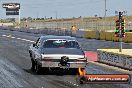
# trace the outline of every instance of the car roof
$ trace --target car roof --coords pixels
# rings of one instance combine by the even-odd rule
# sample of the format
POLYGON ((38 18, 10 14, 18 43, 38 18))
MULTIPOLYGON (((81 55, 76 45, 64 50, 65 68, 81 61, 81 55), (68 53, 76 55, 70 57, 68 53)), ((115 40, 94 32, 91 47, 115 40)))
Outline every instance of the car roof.
POLYGON ((47 36, 43 36, 39 37, 43 40, 54 39, 61 39, 72 40, 76 40, 76 38, 75 37, 67 36, 61 36, 49 35, 45 35, 47 36))

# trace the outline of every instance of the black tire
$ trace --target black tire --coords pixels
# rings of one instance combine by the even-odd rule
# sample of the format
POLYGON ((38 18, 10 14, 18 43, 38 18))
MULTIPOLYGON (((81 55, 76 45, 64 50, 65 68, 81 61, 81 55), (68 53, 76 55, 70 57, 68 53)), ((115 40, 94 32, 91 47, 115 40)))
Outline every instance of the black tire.
POLYGON ((42 68, 41 66, 42 71, 41 72, 45 75, 49 74, 50 72, 49 68, 45 67, 42 68))
POLYGON ((80 80, 80 84, 83 84, 87 82, 87 79, 85 77, 81 77, 80 80))
POLYGON ((72 75, 77 75, 78 73, 78 68, 72 68, 70 72, 71 72, 72 75))
POLYGON ((35 71, 35 61, 33 60, 31 60, 32 64, 31 69, 33 71, 35 71))
POLYGON ((30 50, 29 49, 29 54, 31 59, 33 59, 32 56, 32 54, 30 50))
POLYGON ((35 71, 37 74, 41 74, 42 70, 42 68, 37 62, 35 66, 35 71))

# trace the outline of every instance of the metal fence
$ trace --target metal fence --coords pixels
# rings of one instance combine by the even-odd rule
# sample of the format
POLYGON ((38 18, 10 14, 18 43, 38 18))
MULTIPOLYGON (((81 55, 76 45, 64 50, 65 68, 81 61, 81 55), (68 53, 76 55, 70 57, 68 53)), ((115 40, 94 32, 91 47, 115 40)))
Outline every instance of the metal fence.
MULTIPOLYGON (((111 30, 115 30, 115 20, 116 20, 115 18, 111 19, 105 19, 107 20, 103 19, 98 19, 100 18, 94 19, 90 18, 88 19, 84 18, 81 18, 74 20, 75 19, 71 20, 67 20, 69 21, 64 20, 48 21, 49 22, 45 21, 29 21, 23 22, 21 23, 21 27, 32 28, 40 29, 41 28, 56 29, 56 28, 59 29, 57 28, 64 29, 70 29, 71 27, 71 26, 75 25, 78 29, 93 30, 100 30, 98 31, 102 30, 106 30, 104 31, 111 30)), ((132 19, 127 19, 126 22, 126 29, 128 30, 132 30, 132 19)))
POLYGON ((28 33, 39 34, 52 35, 65 36, 66 36, 81 37, 79 38, 84 37, 84 35, 85 31, 83 30, 78 30, 75 32, 72 31, 67 29, 46 29, 48 28, 35 29, 21 28, 14 28, 4 27, 0 27, 0 30, 5 30, 16 31, 28 33))

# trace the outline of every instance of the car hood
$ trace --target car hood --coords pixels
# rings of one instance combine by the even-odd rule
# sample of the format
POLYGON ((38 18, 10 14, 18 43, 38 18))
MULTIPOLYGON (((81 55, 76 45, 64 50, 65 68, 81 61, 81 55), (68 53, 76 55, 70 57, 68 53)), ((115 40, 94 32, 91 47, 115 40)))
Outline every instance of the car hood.
POLYGON ((69 48, 46 48, 42 50, 42 53, 45 54, 64 54, 77 55, 84 55, 84 53, 81 49, 69 48))

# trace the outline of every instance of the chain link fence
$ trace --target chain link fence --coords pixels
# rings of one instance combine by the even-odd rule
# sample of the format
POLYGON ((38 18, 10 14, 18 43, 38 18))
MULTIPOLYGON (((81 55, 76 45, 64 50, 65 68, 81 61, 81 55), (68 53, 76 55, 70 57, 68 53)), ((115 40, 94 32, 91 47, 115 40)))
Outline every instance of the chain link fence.
MULTIPOLYGON (((104 31, 114 31, 115 29, 115 22, 117 19, 117 17, 110 17, 106 18, 96 17, 93 17, 89 18, 81 18, 65 19, 59 19, 44 21, 26 21, 21 23, 21 27, 26 28, 31 28, 38 29, 42 28, 55 29, 70 29, 72 25, 73 26, 74 26, 79 29, 89 30, 104 31)), ((132 30, 132 19, 128 19, 127 17, 126 22, 126 30, 132 30)))

